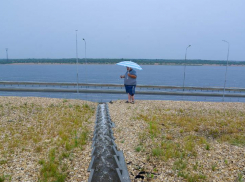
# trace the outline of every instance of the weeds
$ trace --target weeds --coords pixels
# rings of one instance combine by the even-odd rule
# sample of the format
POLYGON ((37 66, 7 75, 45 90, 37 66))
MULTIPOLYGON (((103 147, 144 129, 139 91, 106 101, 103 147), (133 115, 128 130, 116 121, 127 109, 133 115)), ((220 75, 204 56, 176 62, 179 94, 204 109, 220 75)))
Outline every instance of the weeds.
POLYGON ((157 156, 158 157, 163 155, 163 150, 162 152, 161 148, 157 147, 157 148, 152 149, 152 154, 153 156, 157 156))
POLYGON ((63 166, 61 170, 59 169, 60 163, 61 162, 56 160, 57 153, 55 149, 56 148, 54 148, 49 151, 49 157, 47 161, 43 160, 38 161, 40 162, 38 163, 42 165, 42 167, 40 173, 41 175, 40 180, 45 181, 51 180, 54 181, 64 182, 66 177, 66 175, 62 169, 64 169, 63 166))
POLYGON ((3 174, 1 177, 0 175, 0 182, 4 182, 5 180, 5 178, 3 174))
POLYGON ((212 164, 211 168, 213 172, 214 170, 215 172, 217 165, 216 164, 212 164))
POLYGON ((42 151, 42 146, 35 146, 37 147, 33 150, 37 153, 43 152, 42 151))
MULTIPOLYGON (((179 171, 178 172, 178 176, 182 177, 188 181, 189 182, 195 182, 201 180, 205 180, 206 178, 206 176, 202 174, 194 174, 186 171, 187 165, 187 161, 184 161, 181 159, 177 160, 176 160, 174 164, 173 170, 179 171)), ((195 169, 193 170, 197 170, 198 165, 197 161, 196 163, 193 168, 195 169)))
POLYGON ((6 164, 7 162, 7 160, 0 160, 0 165, 6 164))
POLYGON ((236 134, 235 135, 234 134, 232 138, 228 140, 232 145, 236 145, 238 146, 242 145, 240 146, 245 146, 245 136, 244 135, 236 134))
POLYGON ((179 172, 178 176, 180 176, 187 180, 189 182, 194 182, 202 180, 205 180, 206 178, 206 176, 202 174, 193 174, 181 172, 179 172))
POLYGON ((244 182, 243 178, 243 174, 241 173, 239 173, 238 176, 237 181, 240 182, 244 182))
POLYGON ((152 132, 159 133, 160 124, 164 124, 166 129, 176 127, 180 127, 180 133, 183 134, 187 132, 195 132, 200 134, 206 137, 211 137, 215 139, 219 139, 221 141, 227 141, 235 145, 241 145, 245 146, 245 137, 243 134, 245 131, 245 118, 244 113, 241 113, 241 111, 227 111, 225 114, 217 110, 212 112, 204 111, 209 113, 207 114, 201 113, 195 110, 187 111, 180 109, 176 113, 168 114, 161 114, 157 113, 162 111, 161 110, 154 113, 150 115, 148 114, 145 115, 141 114, 138 115, 137 119, 142 119, 150 124, 149 131, 152 132), (224 119, 228 116, 229 114, 229 119, 224 119))
POLYGON ((63 152, 62 154, 62 158, 68 158, 70 155, 71 154, 67 152, 63 152))
POLYGON ((208 144, 206 144, 205 148, 206 150, 210 150, 210 145, 208 144))
POLYGON ((72 145, 70 143, 66 142, 65 144, 65 148, 67 152, 68 151, 72 150, 72 145))
POLYGON ((142 149, 142 147, 141 146, 137 146, 135 149, 136 152, 140 152, 142 149))
MULTIPOLYGON (((87 104, 73 104, 65 99, 58 104, 50 104, 46 106, 26 102, 16 106, 10 104, 6 104, 2 107, 0 107, 0 112, 9 116, 5 119, 14 121, 9 123, 3 131, 0 126, 0 128, 3 139, 0 138, 1 146, 0 148, 5 148, 6 158, 9 157, 18 150, 18 153, 25 151, 39 153, 43 156, 47 155, 37 163, 42 166, 40 172, 40 177, 39 181, 55 181, 60 182, 65 181, 66 176, 66 172, 68 168, 67 164, 62 160, 66 158, 71 158, 75 148, 80 148, 81 150, 86 143, 90 132, 87 127, 87 123, 94 113, 94 108, 87 104)), ((1 160, 0 165, 7 163, 7 160, 1 160)))
POLYGON ((178 160, 174 162, 174 168, 172 169, 176 170, 181 171, 185 169, 186 169, 187 163, 188 162, 181 160, 183 159, 178 159, 178 160))
POLYGON ((64 182, 66 177, 66 174, 64 174, 58 171, 58 164, 53 161, 49 161, 44 163, 42 168, 41 171, 41 180, 46 181, 48 181, 48 179, 52 179, 54 181, 64 182))
POLYGON ((38 163, 41 165, 42 165, 46 162, 45 161, 44 159, 40 159, 38 163))
POLYGON ((198 162, 196 162, 194 166, 193 164, 193 168, 196 172, 198 168, 198 162))
MULTIPOLYGON (((191 165, 193 167, 188 167, 190 160, 197 157, 197 151, 203 149, 207 152, 212 149, 209 142, 212 139, 222 142, 228 142, 233 145, 241 146, 245 146, 245 112, 233 110, 222 111, 213 109, 214 110, 182 109, 184 108, 177 109, 171 112, 172 111, 168 109, 155 108, 155 110, 150 110, 149 112, 143 111, 134 118, 137 120, 143 120, 148 126, 143 132, 139 134, 139 145, 141 145, 147 150, 147 161, 151 160, 149 153, 152 156, 166 161, 171 159, 175 160, 173 168, 178 174, 178 175, 188 181, 201 181, 206 179, 206 175, 197 172, 198 170, 202 170, 202 165, 197 162, 191 165)), ((211 164, 212 171, 216 170, 217 166, 216 164, 211 164)), ((224 164, 228 164, 227 159, 224 164)))
POLYGON ((224 162, 227 166, 228 164, 228 160, 225 159, 224 162))

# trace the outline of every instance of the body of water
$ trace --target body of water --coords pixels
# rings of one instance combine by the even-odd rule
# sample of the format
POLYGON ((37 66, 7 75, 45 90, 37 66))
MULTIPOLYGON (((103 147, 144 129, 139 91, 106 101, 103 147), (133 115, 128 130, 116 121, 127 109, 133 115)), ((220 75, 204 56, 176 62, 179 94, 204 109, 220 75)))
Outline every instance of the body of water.
MULTIPOLYGON (((123 79, 120 79, 120 75, 124 75, 126 71, 126 68, 118 65, 78 65, 60 64, 62 65, 56 64, 38 65, 34 64, 26 65, 14 65, 0 65, 0 81, 23 81, 46 82, 77 82, 77 68, 78 70, 78 75, 79 83, 106 83, 123 84, 123 79)), ((138 76, 137 83, 141 85, 160 85, 183 86, 184 70, 184 66, 147 65, 142 65, 143 71, 137 71, 138 76)), ((185 86, 214 87, 224 87, 225 75, 226 66, 186 66, 185 86)), ((230 66, 228 67, 227 76, 226 87, 232 87, 245 88, 245 67, 230 66)), ((192 97, 188 99, 180 98, 177 96, 160 96, 164 98, 157 96, 139 96, 143 99, 149 99, 188 100, 201 100, 198 98, 192 97)), ((38 93, 0 93, 0 95, 10 95, 37 96, 38 93)), ((111 97, 108 99, 120 99, 125 96, 107 94, 111 97)), ((64 97, 64 94, 59 96, 53 93, 54 94, 48 94, 52 97, 64 97)), ((90 94, 91 97, 99 99, 99 95, 90 94)), ((74 98, 73 94, 65 94, 68 97, 74 98)), ((211 99, 211 101, 220 101, 220 98, 211 99)), ((48 93, 39 93, 40 97, 48 93)), ((205 98, 208 102, 210 98, 205 98)), ((240 99, 232 98, 236 101, 240 99)), ((204 98, 200 99, 204 101, 204 98)))

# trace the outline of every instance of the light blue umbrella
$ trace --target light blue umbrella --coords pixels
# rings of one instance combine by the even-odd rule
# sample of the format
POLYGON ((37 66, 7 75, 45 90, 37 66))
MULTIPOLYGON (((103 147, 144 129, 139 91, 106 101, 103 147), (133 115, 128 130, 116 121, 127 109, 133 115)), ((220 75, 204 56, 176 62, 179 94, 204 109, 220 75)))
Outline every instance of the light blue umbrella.
POLYGON ((139 70, 143 70, 137 63, 130 61, 123 61, 116 64, 118 65, 127 67, 134 68, 139 70))

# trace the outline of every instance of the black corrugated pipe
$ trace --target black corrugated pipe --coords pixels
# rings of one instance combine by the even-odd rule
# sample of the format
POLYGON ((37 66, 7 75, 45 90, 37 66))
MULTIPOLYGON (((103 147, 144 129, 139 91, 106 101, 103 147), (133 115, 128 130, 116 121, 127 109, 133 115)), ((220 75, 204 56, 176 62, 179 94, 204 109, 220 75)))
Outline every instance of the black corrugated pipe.
POLYGON ((90 173, 89 180, 87 181, 92 182, 130 182, 130 180, 127 168, 123 154, 121 151, 117 151, 117 147, 114 141, 113 132, 111 128, 115 126, 110 117, 108 106, 106 103, 100 103, 97 108, 96 119, 95 124, 93 141, 92 148, 93 148, 92 153, 92 158, 88 170, 90 173))

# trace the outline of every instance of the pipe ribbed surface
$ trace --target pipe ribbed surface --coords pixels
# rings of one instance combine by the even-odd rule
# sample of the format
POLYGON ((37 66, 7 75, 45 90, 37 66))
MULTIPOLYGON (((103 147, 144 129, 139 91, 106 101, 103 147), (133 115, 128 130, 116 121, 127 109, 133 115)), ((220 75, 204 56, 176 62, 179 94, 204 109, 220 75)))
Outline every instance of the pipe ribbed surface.
POLYGON ((97 109, 93 140, 92 149, 93 147, 92 154, 92 158, 89 166, 88 171, 90 171, 89 182, 130 182, 130 180, 123 154, 121 151, 117 151, 115 142, 114 141, 113 132, 111 128, 115 125, 111 121, 108 107, 106 103, 102 103, 98 105, 97 109))

